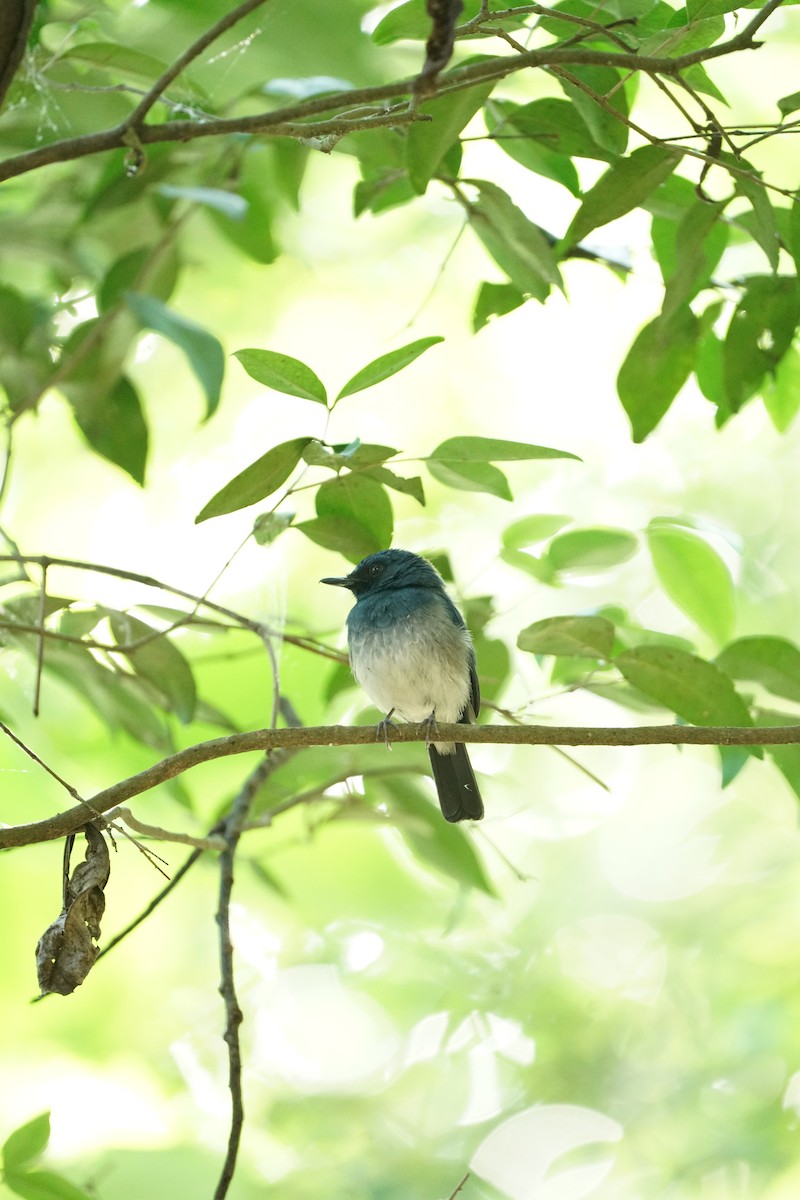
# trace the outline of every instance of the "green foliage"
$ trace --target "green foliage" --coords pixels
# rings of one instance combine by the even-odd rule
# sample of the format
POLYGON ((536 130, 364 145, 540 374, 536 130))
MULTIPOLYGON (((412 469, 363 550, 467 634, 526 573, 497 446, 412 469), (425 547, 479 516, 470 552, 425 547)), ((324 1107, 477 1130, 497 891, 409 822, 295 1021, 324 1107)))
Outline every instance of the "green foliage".
MULTIPOLYGON (((800 206, 793 138, 800 102, 769 55, 796 50, 790 8, 752 34, 762 51, 724 50, 764 9, 700 0, 683 9, 643 0, 487 12, 474 0, 459 14, 455 51, 430 96, 413 91, 431 25, 425 0, 374 9, 364 0, 266 5, 220 35, 163 88, 143 123, 127 125, 148 90, 232 5, 161 0, 138 5, 39 4, 27 55, 0 110, 0 385, 9 458, 0 483, 2 720, 57 771, 55 780, 5 740, 3 824, 33 820, 62 808, 58 778, 85 798, 188 745, 268 724, 370 723, 341 646, 345 596, 318 597, 317 578, 395 541, 426 551, 442 572, 473 634, 486 720, 796 727, 800 702, 795 556, 775 534, 796 524, 790 486, 776 518, 769 493, 790 479, 777 437, 749 446, 760 400, 793 459, 792 424, 800 407, 800 206), (608 400, 595 360, 606 322, 628 339, 616 386, 632 432, 618 461, 582 427, 608 400), (456 339, 470 321, 487 374, 463 405, 456 339), (733 82, 757 70, 760 126, 733 82), (593 339, 584 340, 567 300, 589 296, 593 339), (569 387, 573 362, 590 359, 588 396, 569 387), (651 299, 623 321, 631 282, 651 299), (662 87, 657 127, 647 75, 662 87), (206 405, 201 425, 189 401, 198 386, 206 405), (520 382, 512 417, 504 389, 520 382)), ((582 750, 575 760, 543 749, 475 747, 488 818, 479 830, 444 824, 434 803, 424 745, 383 745, 327 746, 274 754, 263 767, 235 864, 236 954, 254 1141, 244 1143, 235 1185, 242 1197, 454 1195, 469 1164, 478 1192, 516 1175, 509 1196, 576 1186, 602 1194, 794 1194, 796 1093, 794 801, 800 797, 800 746, 721 746, 719 755, 582 750)), ((60 905, 61 853, 5 858, 4 1028, 24 1028, 2 1062, 7 1106, 17 1077, 47 1094, 53 1062, 74 1079, 75 1113, 102 1146, 118 1135, 94 1126, 99 1070, 142 1071, 148 1136, 174 1103, 175 1067, 163 1068, 167 1042, 200 1107, 223 1081, 208 1047, 209 925, 219 881, 212 840, 258 760, 222 759, 148 793, 136 815, 208 846, 189 886, 95 972, 68 1013, 25 1004, 39 907, 60 905)), ((50 1123, 41 1115, 9 1135, 2 1150, 4 1190, 26 1198, 212 1194, 200 1128, 166 1151, 84 1153, 86 1192, 41 1165, 50 1123)), ((134 918, 151 895, 120 840, 112 877, 115 928, 134 918)), ((164 843, 165 870, 176 877, 183 853, 164 843)))

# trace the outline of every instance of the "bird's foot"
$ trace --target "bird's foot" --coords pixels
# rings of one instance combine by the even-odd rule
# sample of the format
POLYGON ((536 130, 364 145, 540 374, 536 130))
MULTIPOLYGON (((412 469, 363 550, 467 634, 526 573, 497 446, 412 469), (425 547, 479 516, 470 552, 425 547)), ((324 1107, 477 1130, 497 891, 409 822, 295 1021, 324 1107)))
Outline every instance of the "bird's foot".
POLYGON ((437 725, 435 710, 433 710, 420 724, 425 731, 426 745, 430 745, 431 741, 435 740, 438 733, 438 723, 437 725))
POLYGON ((380 721, 376 727, 376 740, 383 738, 385 745, 388 750, 392 749, 389 733, 389 729, 397 729, 397 723, 391 719, 394 711, 394 707, 383 720, 380 721))

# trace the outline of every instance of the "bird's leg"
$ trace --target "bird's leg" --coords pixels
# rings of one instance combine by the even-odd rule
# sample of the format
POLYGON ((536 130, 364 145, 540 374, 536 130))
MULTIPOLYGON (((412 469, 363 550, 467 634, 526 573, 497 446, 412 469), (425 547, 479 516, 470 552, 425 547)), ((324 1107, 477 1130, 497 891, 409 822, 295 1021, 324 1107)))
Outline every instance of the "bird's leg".
POLYGON ((389 736, 389 728, 396 729, 398 724, 391 719, 395 710, 393 707, 388 714, 382 719, 376 727, 376 741, 383 737, 387 750, 392 748, 389 736))
POLYGON ((429 745, 432 740, 434 740, 438 732, 438 725, 436 719, 435 708, 420 724, 425 729, 426 741, 426 745, 429 745))

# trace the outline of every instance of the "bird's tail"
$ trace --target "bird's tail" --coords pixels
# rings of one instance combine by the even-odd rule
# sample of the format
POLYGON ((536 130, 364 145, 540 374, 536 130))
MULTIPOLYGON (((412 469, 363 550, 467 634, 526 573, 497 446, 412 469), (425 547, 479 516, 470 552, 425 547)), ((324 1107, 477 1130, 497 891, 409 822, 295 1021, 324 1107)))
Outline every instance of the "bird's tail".
POLYGON ((429 753, 440 806, 445 819, 449 822, 458 822, 466 819, 479 820, 484 816, 484 807, 471 764, 464 743, 454 743, 451 753, 440 753, 433 744, 429 746, 429 753))

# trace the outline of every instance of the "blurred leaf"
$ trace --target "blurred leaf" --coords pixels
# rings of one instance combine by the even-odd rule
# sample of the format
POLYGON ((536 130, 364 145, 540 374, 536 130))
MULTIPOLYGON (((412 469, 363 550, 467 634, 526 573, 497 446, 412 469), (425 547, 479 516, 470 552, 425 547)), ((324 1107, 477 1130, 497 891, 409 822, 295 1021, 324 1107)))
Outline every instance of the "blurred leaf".
MULTIPOLYGON (((132 48, 106 41, 107 42, 86 42, 60 50, 57 61, 61 63, 73 61, 90 64, 91 66, 111 69, 116 77, 122 76, 151 83, 162 76, 168 67, 169 63, 132 48)), ((172 85, 185 94, 190 90, 198 99, 206 95, 182 73, 179 79, 172 85)))
POLYGON ((50 1112, 45 1112, 27 1122, 9 1135, 2 1147, 2 1162, 5 1171, 13 1171, 41 1155, 46 1148, 50 1137, 50 1112))
POLYGON ((315 500, 317 519, 298 523, 294 527, 318 544, 341 553, 354 562, 375 551, 387 548, 392 541, 393 521, 392 507, 384 489, 379 483, 360 473, 344 475, 324 483, 318 488, 315 500))
POLYGON ((156 252, 149 247, 126 253, 112 264, 101 282, 97 295, 98 313, 103 314, 124 301, 126 292, 146 288, 148 294, 162 301, 168 300, 174 289, 179 275, 180 263, 177 250, 173 244, 156 252))
POLYGON ((511 283, 499 284, 483 282, 476 296, 472 314, 472 332, 476 333, 487 324, 493 317, 504 315, 525 303, 525 295, 511 283))
POLYGON ((550 538, 573 519, 565 515, 545 513, 530 515, 513 522, 504 529, 502 536, 502 543, 504 548, 512 550, 519 550, 550 538))
POLYGON ((547 550, 547 556, 555 571, 601 569, 627 561, 637 551, 639 543, 636 536, 625 530, 600 527, 570 530, 553 538, 547 550))
POLYGON ((729 570, 718 554, 702 537, 691 530, 657 518, 647 527, 647 542, 659 582, 673 603, 695 623, 717 641, 726 642, 730 636, 734 618, 734 586, 729 570))
MULTIPOLYGON (((195 682, 189 663, 168 636, 160 634, 147 643, 133 650, 122 650, 136 673, 153 685, 164 699, 170 711, 174 711, 183 724, 189 723, 193 718, 197 699, 195 682)), ((109 621, 115 641, 121 646, 138 640, 155 632, 152 626, 126 613, 110 612, 109 621)))
POLYGON ((792 345, 778 363, 773 376, 764 380, 761 389, 764 406, 773 424, 779 433, 785 433, 792 423, 800 407, 800 354, 792 345))
POLYGON ((752 748, 741 746, 718 746, 717 750, 720 756, 721 772, 721 785, 723 789, 727 787, 736 779, 753 755, 752 748))
POLYGON ((728 201, 712 203, 696 201, 687 211, 678 224, 665 220, 655 219, 653 223, 653 241, 666 286, 661 315, 666 317, 694 298, 701 289, 707 286, 728 243, 729 229, 720 219, 728 201))
POLYGON ((406 166, 411 184, 417 194, 424 194, 430 180, 437 170, 445 154, 471 119, 483 106, 495 86, 495 81, 437 96, 420 104, 419 111, 431 116, 432 120, 416 122, 409 128, 406 141, 406 166))
POLYGON ((618 394, 631 423, 633 440, 640 443, 652 432, 666 413, 692 370, 698 333, 698 320, 687 304, 665 316, 661 314, 645 325, 636 337, 620 369, 617 380, 618 394))
POLYGON ((274 262, 280 252, 272 234, 273 214, 268 198, 270 193, 263 178, 247 177, 238 180, 236 198, 243 202, 244 208, 235 214, 224 212, 218 206, 210 208, 209 215, 216 227, 230 243, 255 262, 266 265, 274 262))
POLYGON ((257 544, 262 546, 271 544, 284 531, 291 525, 295 514, 286 512, 267 512, 256 517, 253 526, 253 535, 257 544))
POLYGON ((735 689, 729 677, 713 664, 686 652, 670 647, 650 645, 625 651, 615 659, 616 665, 628 682, 687 722, 701 726, 751 726, 752 720, 746 705, 735 689))
POLYGON ((238 360, 248 375, 258 382, 276 391, 325 404, 327 404, 327 396, 326 389, 313 370, 304 363, 290 356, 267 350, 257 349, 244 349, 233 353, 238 360))
POLYGON ((458 437, 448 439, 439 445, 425 461, 431 475, 444 485, 460 490, 485 492, 510 501, 512 497, 506 476, 498 469, 490 464, 494 461, 520 461, 543 458, 576 458, 575 455, 550 448, 496 439, 473 437, 458 437))
POLYGON ((414 361, 430 347, 444 341, 443 337, 433 336, 418 340, 378 358, 363 368, 347 382, 337 395, 337 401, 373 386, 396 374, 414 361))
POLYGON ((128 378, 122 375, 97 403, 90 404, 76 400, 73 404, 75 419, 82 433, 93 450, 122 469, 142 487, 144 484, 149 435, 138 393, 128 378))
POLYGON ((266 81, 260 89, 263 94, 299 101, 320 95, 333 94, 350 90, 354 87, 354 83, 342 78, 324 75, 309 76, 288 78, 273 78, 266 81))
POLYGON ((264 499, 284 483, 297 465, 304 449, 312 439, 307 437, 301 437, 279 444, 268 451, 236 476, 210 499, 195 519, 195 523, 247 507, 264 499))
POLYGON ((548 618, 538 621, 521 631, 517 639, 517 645, 521 650, 536 654, 563 656, 578 656, 607 659, 611 654, 615 634, 614 625, 605 618, 597 616, 564 616, 548 618))
POLYGON ((504 191, 492 182, 472 179, 468 181, 478 189, 478 199, 469 206, 467 213, 469 223, 491 256, 519 291, 542 301, 548 296, 552 285, 564 289, 552 246, 541 229, 527 218, 504 191))
POLYGON ((530 575, 540 581, 547 584, 556 583, 556 574, 552 564, 546 556, 534 556, 527 552, 508 548, 501 549, 500 557, 503 562, 530 575))
POLYGON ((775 695, 800 703, 800 649, 793 643, 783 638, 771 636, 752 636, 739 639, 727 645, 716 658, 717 665, 734 679, 743 679, 756 681, 775 695))
POLYGON ((183 351, 206 396, 206 420, 214 413, 218 405, 224 373, 224 352, 218 339, 199 325, 168 308, 154 297, 127 291, 125 297, 126 302, 141 324, 167 338, 183 351))
POLYGON ((730 409, 735 412, 756 392, 768 372, 773 372, 792 342, 800 315, 800 296, 796 278, 785 276, 753 276, 748 279, 743 295, 731 319, 723 348, 725 389, 730 409))
POLYGON ((4 1178, 5 1185, 16 1195, 26 1200, 94 1200, 89 1193, 74 1185, 62 1176, 50 1171, 37 1170, 22 1173, 6 1172, 4 1178))
POLYGON ((234 192, 215 187, 177 185, 161 181, 155 189, 159 194, 171 199, 183 199, 190 203, 205 206, 234 220, 242 220, 247 213, 248 203, 242 196, 234 192))
MULTIPOLYGON (((765 746, 763 750, 779 769, 796 796, 800 801, 800 745, 795 744, 765 746)), ((759 709, 755 722, 758 727, 795 727, 798 723, 797 716, 766 709, 759 709)))
POLYGON ((392 811, 398 815, 397 830, 417 858, 450 878, 460 886, 478 890, 494 898, 497 894, 484 869, 468 835, 457 825, 449 824, 443 820, 438 809, 423 793, 416 782, 408 777, 397 778, 385 777, 380 780, 380 790, 389 794, 392 811))
POLYGON ((396 6, 384 15, 372 31, 372 41, 379 46, 386 45, 398 40, 410 39, 417 40, 426 40, 430 31, 430 18, 426 10, 425 0, 405 0, 405 2, 396 6))
POLYGON ((579 243, 592 231, 624 215, 640 205, 675 169, 681 158, 680 152, 660 146, 648 145, 634 150, 629 156, 614 163, 584 195, 581 205, 560 243, 563 250, 579 243))

